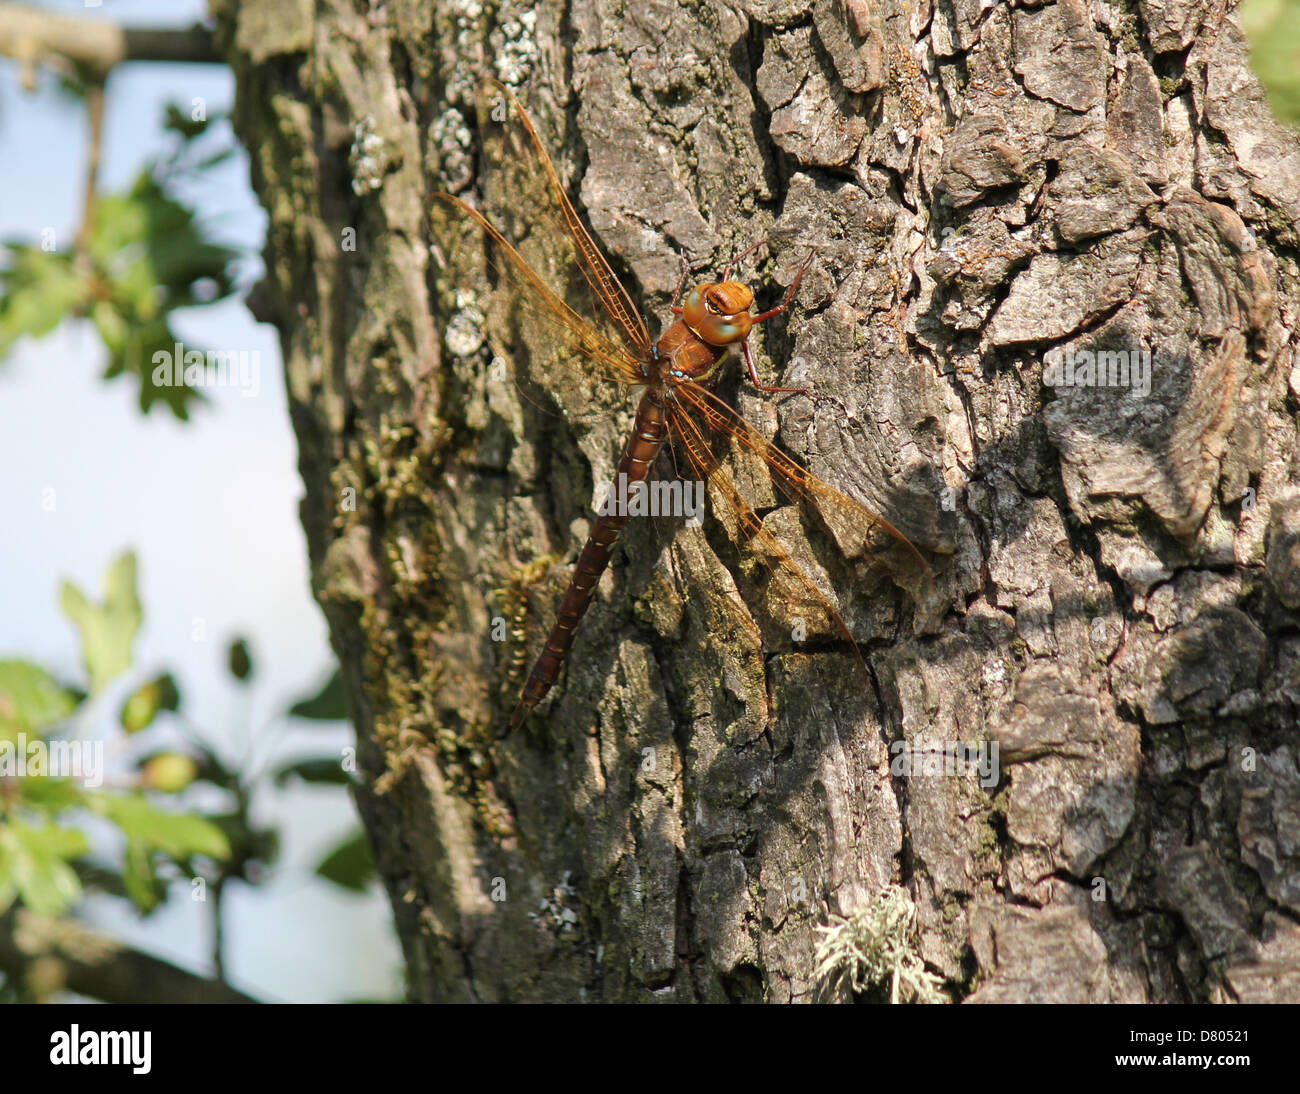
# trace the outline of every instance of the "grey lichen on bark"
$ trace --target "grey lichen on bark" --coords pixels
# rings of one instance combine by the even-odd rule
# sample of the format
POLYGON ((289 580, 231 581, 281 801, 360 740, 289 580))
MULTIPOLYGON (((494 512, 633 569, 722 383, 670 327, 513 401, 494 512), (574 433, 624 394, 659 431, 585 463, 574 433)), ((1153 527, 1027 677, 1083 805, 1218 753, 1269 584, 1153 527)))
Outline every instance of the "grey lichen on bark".
POLYGON ((303 516, 317 589, 348 682, 366 778, 358 799, 395 909, 414 999, 820 1000, 816 929, 899 884, 914 904, 917 955, 955 1000, 1300 1000, 1300 789, 1294 728, 1300 693, 1300 497, 1296 490, 1296 253, 1300 144, 1268 115, 1227 4, 1205 0, 1023 2, 853 0, 452 5, 415 0, 372 7, 215 3, 239 90, 237 120, 269 218, 262 308, 280 327, 304 484, 303 516), (437 190, 501 201, 477 144, 481 77, 520 87, 573 197, 648 313, 662 318, 683 249, 713 261, 765 235, 773 257, 752 281, 774 297, 815 252, 791 316, 758 341, 761 369, 815 394, 774 399, 725 382, 722 393, 822 479, 880 509, 932 557, 935 581, 902 590, 874 560, 769 495, 764 518, 835 600, 869 664, 868 680, 834 628, 792 641, 789 606, 726 523, 632 529, 580 633, 565 677, 522 734, 500 741, 521 651, 492 639, 496 617, 531 636, 548 624, 583 533, 593 480, 609 478, 633 407, 626 391, 559 390, 540 408, 492 376, 497 355, 514 371, 529 332, 478 311, 482 261, 450 237, 430 209, 437 190), (899 776, 891 763, 896 745, 932 749, 957 740, 999 745, 1003 778, 899 776), (1046 382, 1062 360, 1094 383, 1046 382))

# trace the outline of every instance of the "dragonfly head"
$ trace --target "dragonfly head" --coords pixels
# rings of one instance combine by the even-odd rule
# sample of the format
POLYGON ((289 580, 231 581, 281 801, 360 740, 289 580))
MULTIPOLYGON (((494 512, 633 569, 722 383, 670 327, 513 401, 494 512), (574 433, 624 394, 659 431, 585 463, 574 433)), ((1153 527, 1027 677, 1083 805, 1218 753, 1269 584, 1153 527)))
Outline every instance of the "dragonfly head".
POLYGON ((728 281, 719 283, 703 283, 693 288, 687 296, 683 308, 683 317, 688 327, 705 342, 713 346, 725 346, 741 342, 748 334, 752 325, 752 317, 749 310, 753 303, 753 292, 743 283, 728 281))

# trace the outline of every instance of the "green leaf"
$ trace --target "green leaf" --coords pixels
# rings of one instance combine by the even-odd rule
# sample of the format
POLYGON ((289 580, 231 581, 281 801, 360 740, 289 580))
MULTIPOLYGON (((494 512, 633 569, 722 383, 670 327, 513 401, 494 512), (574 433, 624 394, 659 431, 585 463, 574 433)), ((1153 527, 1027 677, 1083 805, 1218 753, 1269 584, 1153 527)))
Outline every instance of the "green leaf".
POLYGON ((1250 43, 1250 64, 1268 94, 1272 109, 1280 120, 1291 126, 1300 126, 1300 70, 1295 62, 1300 48, 1300 25, 1294 5, 1287 0, 1245 0, 1236 15, 1250 43))
POLYGON ((340 671, 336 668, 321 689, 313 696, 301 699, 290 708, 289 715, 297 717, 316 720, 348 720, 346 697, 342 683, 340 671))
POLYGON ((282 787, 295 777, 307 783, 334 785, 352 785, 356 782, 344 769, 339 758, 322 757, 297 761, 285 765, 278 769, 274 776, 275 786, 282 787))
POLYGON ((132 644, 143 619, 136 589, 136 559, 133 552, 124 552, 109 568, 105 584, 105 599, 101 605, 93 604, 72 582, 64 581, 61 592, 61 608, 81 632, 83 661, 90 679, 92 693, 98 692, 113 679, 130 668, 132 661, 132 644))
MULTIPOLYGON (((88 248, 101 282, 91 314, 110 354, 105 378, 130 373, 140 382, 139 406, 146 413, 159 403, 166 405, 178 419, 187 420, 191 405, 205 400, 198 387, 171 382, 171 369, 162 381, 154 374, 161 361, 175 361, 179 340, 169 320, 175 309, 209 304, 229 296, 235 286, 229 269, 238 252, 207 240, 192 209, 168 196, 161 181, 146 169, 127 193, 101 195, 88 248)), ((200 347, 182 344, 183 353, 200 347)))
POLYGON ((38 734, 73 714, 77 707, 76 699, 44 669, 29 662, 18 660, 0 660, 0 739, 16 740, 18 733, 38 734))
POLYGON ((43 777, 39 778, 25 778, 18 780, 18 787, 23 803, 32 809, 46 813, 52 816, 69 809, 80 807, 85 803, 79 785, 70 779, 43 777))
POLYGON ((179 709, 180 697, 178 688, 172 674, 168 672, 159 675, 154 682, 158 689, 159 696, 158 701, 160 710, 174 712, 179 709))
POLYGON ((6 244, 9 254, 8 267, 0 271, 0 357, 5 356, 17 340, 25 335, 41 337, 55 328, 71 313, 82 308, 90 295, 87 279, 75 270, 70 255, 14 242, 6 244))
POLYGON ((143 685, 130 695, 125 702, 119 716, 120 723, 128 735, 140 732, 152 724, 159 711, 178 709, 179 695, 173 677, 168 673, 159 676, 143 685))
POLYGON ((31 827, 15 821, 11 823, 12 827, 19 832, 29 848, 41 855, 49 855, 64 859, 73 859, 89 853, 89 844, 84 833, 77 829, 65 828, 50 824, 37 827, 31 827))
POLYGON ((218 284, 224 297, 234 288, 227 268, 238 252, 204 239, 193 210, 168 196, 160 182, 148 171, 141 172, 129 194, 101 196, 91 246, 92 253, 113 276, 113 283, 134 278, 127 268, 139 263, 149 276, 139 281, 161 290, 166 310, 199 302, 191 296, 194 282, 207 278, 218 284))
POLYGON ((28 908, 40 915, 58 915, 81 897, 81 885, 74 870, 64 861, 88 853, 89 845, 83 833, 55 826, 31 827, 16 820, 0 826, 0 888, 12 888, 28 908))
POLYGON ((98 300, 91 306, 89 315, 111 357, 115 359, 124 357, 131 335, 131 328, 126 319, 111 300, 98 300))
POLYGON ((181 110, 175 103, 169 102, 165 108, 164 129, 180 134, 185 140, 190 140, 202 134, 209 125, 209 119, 195 120, 181 110))
POLYGON ((143 914, 150 914, 165 898, 165 886, 157 875, 153 851, 147 842, 138 838, 130 837, 127 841, 123 880, 127 895, 143 914))
POLYGON ((150 757, 143 765, 142 774, 144 785, 164 793, 177 794, 187 788, 197 777, 199 772, 198 765, 192 757, 181 753, 165 752, 150 757))
POLYGON ((177 357, 177 346, 181 344, 181 352, 185 354, 196 347, 184 346, 166 321, 160 319, 150 322, 141 322, 131 327, 131 336, 118 357, 112 358, 105 374, 106 378, 125 371, 137 376, 140 382, 139 405, 142 413, 148 413, 154 405, 162 403, 180 420, 188 420, 190 405, 207 403, 208 399, 198 387, 182 382, 171 382, 175 374, 170 364, 177 357))
POLYGON ((114 823, 130 838, 135 838, 174 857, 181 858, 194 854, 220 860, 230 857, 230 845, 224 833, 215 825, 200 817, 188 814, 170 813, 158 809, 142 796, 134 794, 123 795, 99 794, 92 799, 92 806, 114 823))
MULTIPOLYGON (((160 402, 185 421, 193 404, 205 401, 202 391, 186 383, 159 383, 155 378, 156 354, 163 352, 174 358, 178 342, 170 318, 177 309, 211 304, 229 296, 236 288, 231 270, 239 252, 209 239, 193 208, 167 195, 168 177, 191 174, 196 168, 182 165, 181 156, 207 124, 188 120, 179 108, 169 110, 167 125, 183 137, 181 151, 142 170, 128 192, 96 194, 95 214, 83 257, 15 241, 7 243, 7 261, 0 263, 0 359, 22 335, 43 336, 69 316, 89 314, 108 351, 107 379, 129 373, 140 383, 139 406, 145 414, 160 402)), ((226 149, 208 156, 200 166, 212 166, 229 153, 226 149)))
POLYGON ((370 880, 376 876, 373 862, 365 835, 359 830, 343 841, 320 862, 315 871, 317 875, 351 891, 364 891, 370 880))
POLYGON ((253 669, 248 643, 245 638, 241 637, 231 642, 228 651, 228 667, 230 672, 237 680, 245 681, 252 675, 253 669))

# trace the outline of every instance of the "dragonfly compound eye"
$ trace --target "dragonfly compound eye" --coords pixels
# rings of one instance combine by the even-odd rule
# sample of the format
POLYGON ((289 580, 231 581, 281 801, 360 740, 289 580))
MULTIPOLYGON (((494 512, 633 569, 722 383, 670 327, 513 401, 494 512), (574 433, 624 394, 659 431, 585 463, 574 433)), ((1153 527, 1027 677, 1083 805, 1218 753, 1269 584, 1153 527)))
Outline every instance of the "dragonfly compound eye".
POLYGON ((753 300, 752 292, 743 284, 732 282, 705 284, 696 287, 688 296, 684 309, 684 319, 691 330, 706 343, 715 346, 725 346, 743 340, 752 327, 752 317, 748 310, 753 300))

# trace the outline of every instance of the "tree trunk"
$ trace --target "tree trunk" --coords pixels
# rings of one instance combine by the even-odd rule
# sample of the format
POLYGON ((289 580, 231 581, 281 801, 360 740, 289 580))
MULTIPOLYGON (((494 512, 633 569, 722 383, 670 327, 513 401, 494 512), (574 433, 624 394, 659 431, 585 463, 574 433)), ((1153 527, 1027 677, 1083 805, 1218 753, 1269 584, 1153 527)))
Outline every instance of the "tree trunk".
POLYGON ((505 3, 494 16, 449 3, 300 4, 216 3, 239 90, 236 117, 270 221, 259 312, 279 325, 306 494, 302 507, 317 591, 349 686, 365 781, 357 796, 394 907, 414 1000, 806 1000, 848 997, 850 984, 817 964, 818 928, 904 890, 916 917, 892 942, 923 962, 953 1000, 1300 1000, 1300 786, 1294 733, 1300 693, 1300 495, 1296 490, 1296 259, 1300 145, 1270 117, 1225 0, 1024 3, 755 0, 698 4, 505 3), (810 570, 822 570, 869 665, 869 681, 836 630, 792 640, 790 605, 724 525, 630 527, 557 687, 520 733, 497 739, 581 545, 594 480, 609 480, 634 406, 632 393, 557 394, 545 414, 491 372, 494 354, 514 364, 528 333, 518 322, 467 330, 473 262, 431 220, 432 193, 480 186, 475 84, 489 74, 518 86, 572 193, 648 316, 663 318, 682 250, 717 260, 764 236, 775 258, 754 281, 767 307, 810 249, 816 254, 790 316, 761 341, 764 381, 807 386, 814 396, 771 397, 725 382, 723 393, 819 477, 879 507, 933 559, 934 583, 902 588, 770 499, 766 519, 810 570), (964 740, 1000 747, 995 779, 900 766, 964 740))

